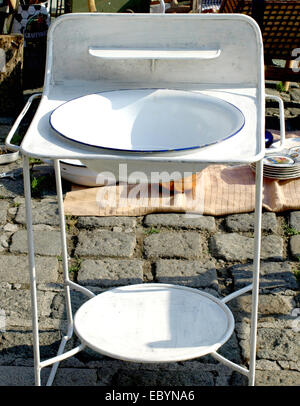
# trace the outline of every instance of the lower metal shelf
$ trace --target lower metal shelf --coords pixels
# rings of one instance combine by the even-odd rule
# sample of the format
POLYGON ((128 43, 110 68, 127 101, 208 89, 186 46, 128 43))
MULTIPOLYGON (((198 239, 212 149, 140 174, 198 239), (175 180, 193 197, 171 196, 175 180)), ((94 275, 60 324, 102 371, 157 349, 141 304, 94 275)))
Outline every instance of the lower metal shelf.
POLYGON ((199 357, 215 351, 230 338, 234 328, 234 321, 231 311, 221 300, 211 295, 196 289, 177 285, 152 283, 126 286, 112 289, 96 296, 84 303, 76 313, 74 317, 74 331, 83 344, 102 354, 115 358, 130 361, 152 363, 181 361, 199 357))

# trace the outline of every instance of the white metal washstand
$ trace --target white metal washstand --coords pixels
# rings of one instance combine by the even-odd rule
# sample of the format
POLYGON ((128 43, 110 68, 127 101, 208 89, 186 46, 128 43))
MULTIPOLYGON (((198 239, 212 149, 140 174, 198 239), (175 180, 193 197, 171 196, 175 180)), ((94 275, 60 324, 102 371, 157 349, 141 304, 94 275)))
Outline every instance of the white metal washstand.
MULTIPOLYGON (((86 347, 117 359, 148 363, 182 361, 210 354, 219 361, 248 377, 250 386, 255 384, 256 344, 260 257, 262 197, 262 160, 265 154, 264 137, 264 115, 265 109, 263 44, 258 25, 250 18, 244 15, 186 14, 119 14, 85 13, 60 16, 49 29, 45 82, 41 101, 20 148, 23 159, 33 323, 35 383, 41 385, 40 373, 42 368, 53 365, 47 384, 52 384, 59 362, 78 353, 86 347), (143 170, 149 179, 152 171, 175 172, 183 176, 186 171, 196 172, 212 163, 256 163, 256 192, 253 283, 221 299, 196 289, 172 284, 148 283, 115 288, 97 295, 69 279, 67 250, 60 166, 61 159, 79 160, 95 171, 109 170, 118 177, 119 163, 127 164, 129 173, 143 170), (65 297, 68 323, 68 329, 60 344, 57 356, 40 361, 36 278, 32 219, 29 157, 54 160, 60 222, 65 297), (252 309, 249 369, 233 363, 216 352, 230 337, 234 329, 234 318, 227 304, 230 300, 252 290, 252 309), (70 289, 79 290, 89 298, 79 309, 73 318, 70 289), (64 353, 63 349, 74 332, 81 341, 80 345, 64 353), (182 122, 175 118, 182 114, 182 122), (84 123, 79 132, 75 129, 84 123), (104 147, 105 140, 110 142, 104 147)), ((30 99, 14 125, 5 143, 13 150, 18 148, 11 143, 12 136, 36 95, 30 99)), ((281 99, 274 98, 280 102, 281 118, 283 114, 281 99)), ((282 144, 284 139, 284 128, 282 124, 282 144)))

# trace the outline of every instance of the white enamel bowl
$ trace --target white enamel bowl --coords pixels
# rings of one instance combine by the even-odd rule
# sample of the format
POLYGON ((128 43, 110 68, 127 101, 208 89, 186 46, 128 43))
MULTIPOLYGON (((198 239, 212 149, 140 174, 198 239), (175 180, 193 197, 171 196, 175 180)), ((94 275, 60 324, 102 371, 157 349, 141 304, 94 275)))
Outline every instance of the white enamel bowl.
POLYGON ((196 92, 164 89, 141 89, 137 90, 121 90, 87 95, 67 102, 53 111, 50 117, 50 124, 56 132, 70 141, 97 148, 134 153, 173 152, 189 153, 193 149, 202 148, 222 141, 238 133, 244 125, 245 120, 242 112, 235 106, 223 100, 196 92))
POLYGON ((77 160, 63 160, 60 162, 61 172, 61 176, 66 180, 72 183, 76 184, 91 187, 100 186, 104 183, 100 183, 100 179, 97 180, 97 172, 89 169, 83 164, 77 160))

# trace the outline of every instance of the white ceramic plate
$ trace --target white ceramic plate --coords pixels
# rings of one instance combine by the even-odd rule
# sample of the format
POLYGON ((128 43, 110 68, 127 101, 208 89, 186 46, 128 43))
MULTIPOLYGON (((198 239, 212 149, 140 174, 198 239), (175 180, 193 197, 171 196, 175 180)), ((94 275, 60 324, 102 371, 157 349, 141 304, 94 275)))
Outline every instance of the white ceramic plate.
MULTIPOLYGON (((297 173, 300 172, 300 165, 294 165, 290 167, 275 167, 264 165, 264 172, 283 174, 297 173)), ((256 164, 252 165, 255 169, 255 165, 256 164)))
POLYGON ((50 124, 56 132, 74 142, 94 147, 130 152, 157 152, 180 151, 201 148, 224 140, 238 133, 244 125, 245 119, 243 114, 238 108, 224 100, 194 92, 163 89, 140 89, 138 90, 121 90, 87 95, 70 101, 58 107, 50 116, 50 124))
POLYGON ((286 155, 271 155, 265 158, 264 159, 264 165, 273 167, 277 167, 284 168, 293 166, 295 162, 294 161, 290 156, 286 155))
MULTIPOLYGON (((267 170, 264 165, 264 167, 263 176, 266 178, 282 180, 295 179, 300 177, 300 172, 299 170, 291 172, 273 171, 267 170)), ((256 169, 255 165, 251 164, 250 166, 252 171, 255 173, 256 169)), ((285 168, 280 168, 283 169, 285 168)))
POLYGON ((299 160, 300 154, 300 148, 298 145, 297 147, 293 147, 289 149, 289 157, 290 155, 293 159, 297 159, 298 158, 299 160))
POLYGON ((276 175, 264 174, 264 177, 272 179, 284 180, 295 179, 300 177, 300 174, 290 175, 276 175))
POLYGON ((280 174, 285 175, 296 174, 300 173, 300 170, 286 171, 275 171, 264 169, 264 173, 275 174, 280 174))

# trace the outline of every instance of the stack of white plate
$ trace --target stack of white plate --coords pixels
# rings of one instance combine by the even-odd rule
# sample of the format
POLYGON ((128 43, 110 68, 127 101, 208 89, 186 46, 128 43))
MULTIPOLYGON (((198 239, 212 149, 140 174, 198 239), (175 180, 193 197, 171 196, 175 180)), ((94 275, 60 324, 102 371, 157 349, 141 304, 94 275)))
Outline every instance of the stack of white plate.
MULTIPOLYGON (((295 138, 291 139, 286 140, 285 148, 279 153, 273 153, 269 150, 263 161, 263 175, 267 178, 283 180, 290 179, 300 178, 300 138, 295 138)), ((255 163, 252 163, 251 166, 252 170, 255 171, 255 163)))

